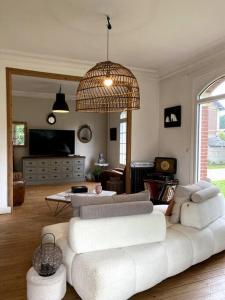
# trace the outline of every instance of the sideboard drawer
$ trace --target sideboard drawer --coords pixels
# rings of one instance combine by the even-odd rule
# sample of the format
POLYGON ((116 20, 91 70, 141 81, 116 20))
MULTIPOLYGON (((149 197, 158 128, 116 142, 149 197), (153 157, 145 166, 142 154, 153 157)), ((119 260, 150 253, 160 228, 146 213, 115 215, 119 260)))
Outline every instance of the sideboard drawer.
POLYGON ((31 168, 25 168, 25 174, 34 174, 38 171, 37 170, 36 168, 29 167, 31 168))
POLYGON ((72 172, 72 168, 73 170, 72 166, 63 166, 62 168, 62 172, 67 172, 65 173, 72 172))
POLYGON ((53 166, 60 166, 62 164, 62 160, 58 159, 60 160, 50 160, 50 165, 53 166))
POLYGON ((79 179, 83 180, 84 178, 84 174, 82 173, 75 173, 74 176, 75 179, 79 179))
POLYGON ((52 174, 51 173, 50 178, 55 180, 56 179, 60 179, 61 178, 61 174, 52 174))
POLYGON ((84 165, 84 160, 82 159, 78 159, 74 161, 74 164, 75 166, 80 165, 84 165))
POLYGON ((48 173, 48 168, 44 167, 40 168, 37 168, 37 170, 38 174, 47 173, 48 173))
POLYGON ((65 179, 72 179, 73 178, 73 174, 71 173, 64 173, 63 175, 62 173, 62 178, 65 179))
POLYGON ((57 173, 61 172, 61 167, 59 166, 53 166, 49 168, 49 171, 52 173, 57 173))
POLYGON ((84 171, 84 166, 82 165, 75 165, 74 168, 74 173, 80 173, 84 171))
POLYGON ((31 167, 36 166, 37 162, 36 160, 24 160, 24 166, 27 167, 31 167))
POLYGON ((28 181, 35 181, 37 179, 37 175, 33 174, 25 174, 25 180, 28 181))
POLYGON ((43 180, 44 181, 49 179, 49 176, 46 174, 42 174, 37 176, 38 180, 42 180, 41 181, 43 180))
POLYGON ((38 160, 37 163, 37 165, 43 167, 47 167, 49 165, 49 161, 47 160, 38 160))
POLYGON ((63 159, 62 161, 62 165, 65 166, 72 166, 73 165, 73 161, 70 159, 63 159))

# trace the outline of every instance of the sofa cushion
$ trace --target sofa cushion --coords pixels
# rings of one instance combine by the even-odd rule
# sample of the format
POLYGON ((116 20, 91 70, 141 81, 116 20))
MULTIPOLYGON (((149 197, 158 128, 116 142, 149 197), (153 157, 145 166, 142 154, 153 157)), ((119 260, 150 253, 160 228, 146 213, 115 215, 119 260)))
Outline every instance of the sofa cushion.
POLYGON ((167 270, 168 269, 167 277, 173 276, 183 271, 191 266, 193 261, 193 255, 192 244, 189 238, 180 232, 176 230, 173 230, 173 226, 169 228, 167 228, 167 232, 166 239, 164 244, 166 249, 168 260, 167 270))
POLYGON ((205 189, 199 191, 191 195, 191 199, 192 201, 197 203, 200 202, 205 201, 211 198, 216 196, 220 191, 216 186, 213 186, 209 187, 205 189))
POLYGON ((72 283, 76 291, 82 299, 93 300, 93 299, 104 300, 117 300, 128 299, 135 293, 136 279, 136 274, 135 265, 131 257, 128 255, 121 249, 113 249, 91 252, 75 256, 72 267, 72 283))
POLYGON ((138 201, 136 202, 128 202, 120 203, 106 204, 96 205, 82 206, 80 209, 80 218, 83 219, 91 219, 106 218, 110 217, 123 216, 136 215, 150 213, 153 211, 153 206, 152 202, 148 201, 138 201))
POLYGON ((192 264, 193 265, 205 260, 211 256, 213 255, 214 241, 214 237, 211 231, 207 228, 200 230, 193 228, 184 226, 180 224, 174 224, 170 229, 177 231, 179 231, 182 235, 186 237, 191 241, 192 247, 192 253, 189 253, 191 254, 193 259, 192 264))
POLYGON ((114 248, 124 247, 134 245, 164 241, 166 234, 166 225, 165 216, 160 212, 154 210, 151 214, 147 214, 131 216, 109 218, 97 219, 83 220, 79 218, 73 218, 70 220, 69 231, 69 243, 72 249, 77 253, 82 253, 114 248))
POLYGON ((76 195, 77 194, 71 195, 71 202, 73 209, 74 207, 73 216, 75 217, 79 217, 80 215, 80 207, 84 206, 95 205, 104 204, 119 203, 124 202, 145 201, 149 201, 150 199, 148 191, 143 191, 145 192, 141 192, 133 194, 124 194, 112 196, 102 196, 90 194, 76 195))
POLYGON ((113 203, 113 199, 112 196, 106 196, 90 195, 79 195, 73 194, 75 195, 71 195, 71 202, 73 209, 73 216, 75 217, 79 217, 80 215, 80 208, 83 206, 93 205, 104 204, 108 204, 113 203))
POLYGON ((124 194, 116 195, 112 196, 114 204, 115 203, 128 202, 145 201, 149 201, 150 199, 149 194, 149 190, 148 192, 147 190, 142 192, 131 194, 124 194))
POLYGON ((201 229, 205 227, 220 217, 224 215, 225 198, 220 194, 216 196, 207 200, 208 201, 201 202, 199 203, 187 202, 182 205, 181 212, 181 224, 185 226, 195 227, 193 228, 201 229))
POLYGON ((214 222, 210 224, 207 228, 208 229, 213 233, 214 237, 214 245, 213 254, 219 253, 225 249, 225 218, 223 217, 221 217, 214 222))
POLYGON ((207 188, 211 186, 211 183, 209 182, 204 181, 200 181, 194 184, 183 186, 179 185, 176 189, 174 197, 174 204, 172 212, 170 219, 171 223, 175 224, 180 222, 180 218, 181 208, 182 204, 191 199, 191 195, 203 189, 207 188))

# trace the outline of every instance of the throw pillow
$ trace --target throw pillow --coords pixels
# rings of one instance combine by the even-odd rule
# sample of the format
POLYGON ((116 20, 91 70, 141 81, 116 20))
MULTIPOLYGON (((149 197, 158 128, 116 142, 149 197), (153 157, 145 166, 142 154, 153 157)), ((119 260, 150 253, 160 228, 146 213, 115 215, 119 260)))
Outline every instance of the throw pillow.
POLYGON ((136 202, 128 202, 120 203, 106 204, 98 205, 82 206, 80 209, 80 218, 83 219, 93 219, 106 218, 122 216, 126 216, 144 214, 150 214, 153 210, 153 206, 152 202, 148 201, 138 201, 136 202))
POLYGON ((166 216, 171 216, 172 214, 173 209, 175 202, 173 198, 171 201, 170 201, 165 213, 166 216))
POLYGON ((112 196, 114 204, 115 203, 127 202, 144 201, 148 201, 150 200, 149 193, 148 191, 144 191, 142 192, 131 194, 123 194, 112 196))
POLYGON ((195 193, 191 196, 191 199, 192 201, 197 203, 202 202, 214 197, 219 193, 220 193, 219 187, 218 189, 216 186, 212 186, 207 188, 206 188, 195 193))
POLYGON ((197 192, 202 189, 201 188, 200 186, 196 184, 191 184, 193 185, 181 186, 179 185, 176 189, 174 197, 174 201, 175 201, 172 211, 171 217, 170 218, 170 222, 174 224, 179 223, 180 219, 181 207, 184 202, 188 201, 193 193, 197 192))

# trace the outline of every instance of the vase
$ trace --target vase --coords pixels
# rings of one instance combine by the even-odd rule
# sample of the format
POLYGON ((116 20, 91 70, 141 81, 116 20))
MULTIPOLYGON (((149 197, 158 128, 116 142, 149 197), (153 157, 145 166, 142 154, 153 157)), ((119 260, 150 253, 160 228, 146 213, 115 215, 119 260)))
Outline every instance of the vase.
POLYGON ((100 194, 102 192, 102 188, 101 184, 97 184, 99 185, 96 185, 95 190, 96 194, 100 194))

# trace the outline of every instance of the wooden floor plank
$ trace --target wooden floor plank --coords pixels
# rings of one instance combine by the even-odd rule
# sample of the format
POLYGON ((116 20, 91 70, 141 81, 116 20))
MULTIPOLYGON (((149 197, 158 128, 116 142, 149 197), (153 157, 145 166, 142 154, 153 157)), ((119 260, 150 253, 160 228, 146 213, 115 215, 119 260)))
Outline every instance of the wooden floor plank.
MULTIPOLYGON (((44 200, 46 196, 52 194, 68 189, 72 184, 67 185, 47 186, 27 186, 25 201, 23 205, 15 208, 12 215, 0 215, 0 272, 1 276, 0 289, 0 299, 9 300, 26 300, 26 273, 31 265, 32 255, 35 249, 40 243, 41 230, 43 226, 68 221, 72 215, 72 210, 69 209, 62 215, 56 217, 52 215, 44 200)), ((150 300, 154 299, 161 300, 225 300, 225 251, 219 254, 202 263, 192 267, 184 272, 166 280, 151 289, 138 294, 130 298, 133 300, 150 300)), ((72 287, 68 285, 67 292, 63 300, 76 300, 80 299, 72 287)), ((90 183, 89 188, 93 188, 94 185, 90 183)))

